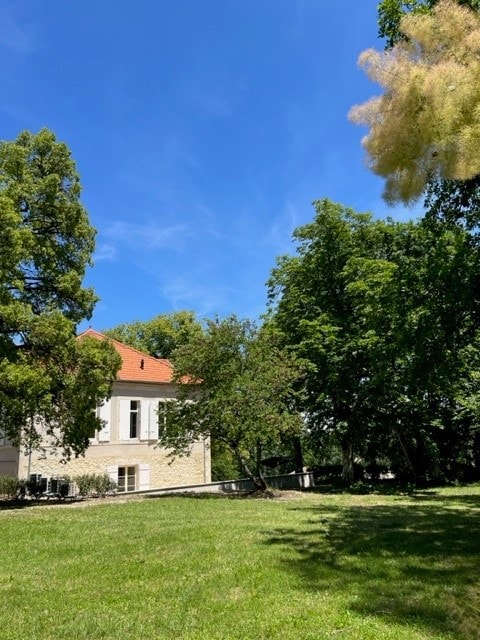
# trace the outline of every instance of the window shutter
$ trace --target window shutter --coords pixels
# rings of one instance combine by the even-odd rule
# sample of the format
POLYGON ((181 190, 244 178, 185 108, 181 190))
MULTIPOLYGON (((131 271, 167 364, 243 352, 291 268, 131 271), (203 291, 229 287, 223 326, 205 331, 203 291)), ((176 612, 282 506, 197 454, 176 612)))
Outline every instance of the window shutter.
POLYGON ((118 467, 116 466, 107 466, 106 471, 106 472, 110 478, 110 479, 116 483, 118 483, 118 467))
POLYGON ((150 464, 139 464, 139 490, 146 490, 150 488, 150 464))
POLYGON ((149 413, 149 440, 158 441, 158 410, 159 402, 155 400, 150 402, 149 413))
POLYGON ((140 440, 149 440, 149 404, 150 404, 148 400, 142 400, 140 406, 140 440))
POLYGON ((102 442, 106 442, 110 441, 110 433, 111 411, 111 403, 110 399, 105 401, 99 408, 98 413, 99 418, 104 421, 104 425, 100 430, 98 434, 98 440, 102 442))
POLYGON ((130 440, 130 399, 121 399, 120 402, 119 428, 119 440, 130 440))

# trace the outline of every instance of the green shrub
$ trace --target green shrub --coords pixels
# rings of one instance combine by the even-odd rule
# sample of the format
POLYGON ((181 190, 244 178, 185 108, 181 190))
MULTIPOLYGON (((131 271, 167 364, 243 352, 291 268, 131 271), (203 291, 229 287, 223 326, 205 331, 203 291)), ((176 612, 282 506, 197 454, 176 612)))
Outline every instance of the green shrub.
POLYGON ((21 481, 14 477, 8 476, 0 475, 0 497, 8 499, 12 499, 16 498, 21 485, 21 481))
POLYGON ((92 496, 97 496, 104 497, 107 493, 115 491, 116 487, 116 483, 106 474, 84 474, 73 478, 77 486, 79 495, 83 497, 92 496))
POLYGON ((96 474, 94 481, 94 489, 97 495, 104 497, 108 493, 114 492, 117 486, 115 482, 112 480, 108 474, 96 474))

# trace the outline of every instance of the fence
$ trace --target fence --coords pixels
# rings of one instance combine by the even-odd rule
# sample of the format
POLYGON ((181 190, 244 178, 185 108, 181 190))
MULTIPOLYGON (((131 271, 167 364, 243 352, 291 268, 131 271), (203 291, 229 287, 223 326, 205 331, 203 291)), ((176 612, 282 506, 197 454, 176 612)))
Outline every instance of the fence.
MULTIPOLYGON (((246 492, 254 490, 253 482, 249 479, 240 479, 238 480, 214 482, 206 484, 189 485, 152 489, 134 492, 137 493, 155 495, 162 495, 172 493, 225 493, 246 492)), ((315 486, 312 472, 299 473, 271 476, 265 478, 269 487, 279 489, 284 489, 302 490, 309 489, 315 486)))

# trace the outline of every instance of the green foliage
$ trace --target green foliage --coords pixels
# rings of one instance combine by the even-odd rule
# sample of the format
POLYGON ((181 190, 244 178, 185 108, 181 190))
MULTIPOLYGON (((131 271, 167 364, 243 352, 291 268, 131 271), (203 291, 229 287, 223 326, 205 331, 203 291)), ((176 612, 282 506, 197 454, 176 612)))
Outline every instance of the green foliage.
POLYGON ((7 499, 12 499, 16 498, 21 487, 21 481, 14 477, 8 476, 0 475, 0 496, 7 499))
MULTIPOLYGON (((379 37, 386 38, 386 48, 391 48, 398 42, 404 40, 405 36, 402 32, 400 27, 401 19, 408 13, 428 14, 439 0, 382 0, 378 6, 378 15, 379 37)), ((467 6, 476 11, 480 10, 480 0, 458 0, 458 4, 467 6)))
POLYGON ((292 409, 294 397, 292 386, 301 373, 295 359, 280 350, 273 335, 257 329, 253 323, 232 317, 222 320, 207 321, 205 333, 192 337, 188 343, 178 348, 173 355, 176 381, 180 383, 179 402, 166 402, 163 408, 167 427, 161 435, 160 443, 178 454, 187 454, 192 443, 198 438, 211 437, 217 446, 225 446, 234 454, 245 474, 261 489, 266 487, 260 463, 262 452, 278 445, 283 438, 291 437, 300 431, 301 421, 299 415, 292 409))
MULTIPOLYGON (((422 14, 428 13, 438 0, 382 0, 378 6, 378 17, 379 37, 386 38, 386 48, 392 48, 397 42, 405 40, 405 35, 401 30, 400 24, 403 17, 410 12, 422 14)), ((477 0, 472 1, 477 2, 477 0)))
POLYGON ((269 297, 274 310, 270 321, 278 330, 286 345, 293 348, 306 367, 304 411, 309 428, 310 439, 318 446, 325 447, 332 434, 343 454, 345 481, 353 478, 353 460, 361 442, 365 445, 365 430, 371 421, 375 400, 375 382, 371 375, 370 366, 379 348, 378 335, 366 323, 355 302, 359 296, 367 303, 366 308, 371 314, 382 308, 395 277, 395 269, 386 261, 381 242, 383 236, 394 245, 393 225, 372 221, 368 214, 359 214, 323 199, 315 204, 317 213, 314 222, 298 229, 293 233, 298 243, 298 255, 280 257, 269 281, 269 297))
POLYGON ((303 403, 311 449, 321 453, 335 445, 342 451, 345 481, 352 481, 354 460, 358 457, 371 461, 388 458, 399 474, 418 481, 443 477, 457 477, 461 464, 472 465, 477 458, 478 401, 480 361, 478 347, 479 325, 477 284, 480 276, 480 257, 471 236, 462 229, 434 223, 399 223, 377 220, 325 200, 316 203, 316 216, 313 222, 296 230, 294 235, 298 243, 297 255, 280 257, 268 284, 272 309, 270 321, 288 348, 293 349, 306 368, 303 403))
POLYGON ((153 356, 161 358, 170 358, 176 348, 187 343, 192 337, 202 335, 202 326, 192 311, 179 311, 168 314, 161 314, 148 321, 123 324, 105 331, 105 335, 153 356))
POLYGON ((78 489, 79 495, 83 497, 92 496, 104 497, 109 493, 116 491, 116 483, 106 474, 84 474, 74 477, 73 479, 78 489))
MULTIPOLYGON (((451 223, 461 223, 469 230, 475 229, 480 219, 480 178, 477 176, 471 179, 462 181, 456 180, 439 180, 433 175, 427 184, 425 201, 424 205, 428 216, 451 223)), ((405 2, 401 0, 382 0, 378 7, 378 13, 379 35, 386 38, 386 48, 391 48, 395 43, 405 38, 400 29, 401 18, 408 12, 429 13, 438 0, 409 0, 405 2)), ((459 0, 458 4, 467 6, 476 11, 480 11, 480 0, 459 0)))
POLYGON ((108 396, 119 365, 118 357, 109 345, 90 340, 76 341, 75 334, 77 323, 91 315, 96 298, 92 290, 82 287, 82 281, 94 247, 95 230, 89 224, 87 213, 80 201, 80 184, 75 165, 65 144, 57 142, 53 133, 45 129, 35 135, 25 131, 14 142, 0 142, 0 427, 15 444, 38 445, 44 435, 68 457, 82 452, 88 444, 92 409, 104 398, 108 396))
POLYGON ((429 10, 409 12, 400 21, 400 31, 406 37, 387 51, 381 52, 370 49, 361 54, 359 62, 371 79, 382 86, 385 93, 351 109, 350 116, 354 122, 370 127, 363 140, 369 166, 376 174, 386 178, 384 196, 388 203, 402 202, 411 203, 420 197, 431 180, 470 180, 480 174, 480 158, 478 151, 480 136, 480 92, 478 86, 480 38, 480 14, 451 0, 441 0, 429 10))
POLYGON ((214 440, 211 444, 211 477, 213 482, 225 480, 231 480, 241 478, 242 474, 241 467, 233 452, 226 446, 222 443, 214 440))

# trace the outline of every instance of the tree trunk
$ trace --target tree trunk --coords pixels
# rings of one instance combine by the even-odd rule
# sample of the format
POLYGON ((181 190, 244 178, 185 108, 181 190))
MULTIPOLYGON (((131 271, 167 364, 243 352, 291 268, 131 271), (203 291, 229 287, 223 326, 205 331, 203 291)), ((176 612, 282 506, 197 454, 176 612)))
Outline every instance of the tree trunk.
MULTIPOLYGON (((255 490, 263 491, 267 491, 268 487, 266 481, 261 472, 261 468, 257 465, 257 473, 253 472, 250 468, 246 461, 237 448, 234 448, 234 452, 241 466, 244 471, 247 478, 251 480, 254 486, 255 490)), ((259 454, 258 447, 257 448, 257 459, 259 454)), ((261 456, 261 450, 260 452, 260 458, 261 456)))
POLYGON ((342 479, 344 483, 350 484, 354 481, 354 463, 353 448, 353 444, 350 438, 348 440, 344 440, 341 445, 342 453, 342 479))
POLYGON ((412 474, 412 479, 416 485, 417 479, 417 475, 414 466, 408 453, 408 451, 398 428, 398 426, 395 427, 395 432, 401 448, 408 467, 412 474))
POLYGON ((295 469, 296 473, 302 473, 304 469, 304 464, 302 446, 301 441, 299 437, 293 437, 293 445, 294 459, 295 469))
POLYGON ((475 471, 475 479, 480 479, 480 432, 476 432, 474 436, 473 449, 473 455, 475 471))

